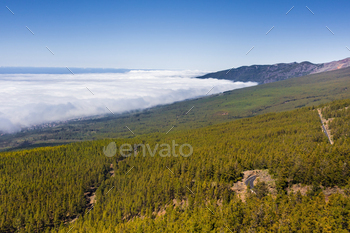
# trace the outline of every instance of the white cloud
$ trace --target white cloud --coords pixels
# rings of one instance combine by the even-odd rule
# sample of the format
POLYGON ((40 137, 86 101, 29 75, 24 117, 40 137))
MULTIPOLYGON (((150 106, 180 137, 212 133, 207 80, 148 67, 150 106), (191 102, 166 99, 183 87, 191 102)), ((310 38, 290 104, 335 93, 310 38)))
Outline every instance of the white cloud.
POLYGON ((198 71, 167 71, 161 70, 147 71, 141 70, 124 73, 102 74, 78 74, 74 75, 58 74, 0 74, 0 81, 1 90, 0 95, 0 131, 9 132, 17 132, 20 128, 49 122, 110 113, 105 106, 115 113, 121 113, 127 111, 146 108, 161 104, 167 104, 204 95, 214 86, 210 94, 256 85, 253 81, 247 83, 213 79, 200 79, 192 78, 205 73, 198 71), (89 92, 90 89, 94 95, 89 92))

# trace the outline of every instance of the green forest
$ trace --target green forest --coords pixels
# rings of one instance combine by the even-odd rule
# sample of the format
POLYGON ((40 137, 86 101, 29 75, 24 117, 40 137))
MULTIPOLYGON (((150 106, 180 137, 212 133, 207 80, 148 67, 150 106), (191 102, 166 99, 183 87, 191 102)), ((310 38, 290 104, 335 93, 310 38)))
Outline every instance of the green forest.
POLYGON ((333 136, 334 139, 339 140, 343 140, 348 137, 350 136, 350 101, 348 100, 338 100, 340 101, 335 101, 330 105, 324 105, 322 109, 322 113, 327 120, 330 120, 329 127, 333 136))
POLYGON ((348 232, 350 228, 350 141, 349 137, 350 111, 350 100, 340 100, 318 106, 305 107, 291 111, 265 114, 249 118, 245 118, 196 129, 185 129, 163 133, 152 133, 125 139, 107 139, 72 143, 66 145, 0 153, 0 232, 206 232, 348 232), (139 147, 131 148, 137 151, 128 157, 117 154, 111 157, 105 156, 103 150, 113 141, 118 148, 123 144, 149 144, 153 149, 157 144, 170 143, 174 140, 179 144, 187 143, 193 146, 193 154, 188 157, 151 155, 147 149, 144 155, 139 147), (241 200, 231 188, 234 183, 242 180, 244 170, 267 169, 276 182, 276 194, 270 193, 263 182, 259 182, 252 190, 248 187, 245 201, 241 200), (321 108, 324 116, 328 118, 335 118, 329 124, 335 143, 331 145, 322 130, 317 108, 321 108), (286 192, 294 183, 311 187, 304 196, 299 192, 286 192), (342 188, 343 193, 334 193, 326 200, 323 190, 327 187, 336 187, 342 188), (94 200, 91 204, 85 194, 94 189, 94 200))

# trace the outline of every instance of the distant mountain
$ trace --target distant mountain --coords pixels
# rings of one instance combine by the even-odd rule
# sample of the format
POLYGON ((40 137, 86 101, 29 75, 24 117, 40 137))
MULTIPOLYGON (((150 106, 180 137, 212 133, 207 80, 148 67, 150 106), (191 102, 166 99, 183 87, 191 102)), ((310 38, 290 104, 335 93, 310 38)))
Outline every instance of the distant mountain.
POLYGON ((309 62, 293 63, 282 63, 271 65, 261 65, 243 66, 238 68, 225 70, 207 74, 197 78, 209 78, 224 79, 236 81, 240 81, 244 82, 251 81, 258 82, 259 84, 268 83, 274 82, 291 78, 329 71, 345 68, 350 66, 350 57, 342 60, 319 64, 314 64, 309 62))

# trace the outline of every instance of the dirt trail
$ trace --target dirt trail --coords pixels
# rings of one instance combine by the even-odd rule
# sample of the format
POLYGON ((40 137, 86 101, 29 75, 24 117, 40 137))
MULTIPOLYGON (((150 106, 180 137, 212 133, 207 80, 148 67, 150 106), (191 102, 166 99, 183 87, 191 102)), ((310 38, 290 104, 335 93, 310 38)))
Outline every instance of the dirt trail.
MULTIPOLYGON (((96 202, 96 192, 97 188, 93 186, 91 186, 85 194, 84 192, 85 199, 86 197, 86 209, 91 209, 96 202)), ((110 176, 113 177, 115 176, 114 171, 113 164, 111 164, 110 167, 111 170, 108 172, 112 175, 110 176)), ((78 218, 78 216, 77 216, 68 223, 72 223, 75 222, 78 218)))
POLYGON ((95 199, 96 197, 95 191, 96 193, 97 188, 93 186, 91 186, 88 191, 89 192, 84 193, 84 195, 87 201, 86 208, 90 209, 96 201, 95 199))
POLYGON ((112 178, 113 177, 115 176, 114 172, 114 168, 112 163, 110 166, 110 170, 111 169, 109 173, 110 173, 112 178))
POLYGON ((329 124, 333 119, 334 118, 330 118, 327 120, 324 118, 323 118, 321 109, 317 109, 319 116, 321 120, 322 125, 322 129, 325 133, 329 140, 331 145, 335 144, 334 143, 333 138, 332 140, 333 136, 331 134, 331 132, 329 128, 329 124))
MULTIPOLYGON (((92 208, 92 207, 96 201, 96 192, 97 188, 93 186, 91 186, 89 191, 85 193, 84 192, 84 197, 85 195, 87 201, 87 205, 86 205, 88 209, 92 208)), ((113 164, 110 164, 110 169, 109 173, 111 174, 111 177, 113 177, 115 176, 114 171, 113 164)))

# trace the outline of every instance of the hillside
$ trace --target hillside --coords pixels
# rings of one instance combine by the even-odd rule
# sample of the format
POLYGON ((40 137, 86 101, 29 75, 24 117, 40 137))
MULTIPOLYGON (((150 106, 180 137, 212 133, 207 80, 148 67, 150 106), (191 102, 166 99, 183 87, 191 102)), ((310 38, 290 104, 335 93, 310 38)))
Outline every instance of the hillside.
POLYGON ((319 64, 314 64, 309 62, 293 63, 282 63, 271 65, 260 65, 244 66, 233 69, 230 69, 207 74, 198 78, 208 78, 225 79, 244 82, 251 81, 258 82, 259 84, 268 83, 284 80, 291 78, 303 76, 311 74, 319 73, 323 72, 336 70, 341 68, 345 68, 350 66, 350 57, 342 60, 319 64))
POLYGON ((25 131, 12 135, 9 134, 0 136, 0 148, 28 148, 49 145, 54 145, 83 140, 94 140, 106 138, 129 138, 135 136, 125 127, 127 126, 137 135, 159 132, 164 134, 174 126, 173 131, 198 128, 222 122, 225 122, 246 117, 250 117, 270 112, 277 112, 296 109, 305 106, 310 106, 317 105, 338 99, 350 98, 350 67, 338 70, 305 76, 243 89, 229 91, 224 93, 153 108, 143 111, 137 111, 116 116, 112 116, 96 119, 80 121, 73 121, 67 124, 62 124, 55 127, 36 130, 25 131))
MULTIPOLYGON (((171 132, 167 134, 158 133, 127 139, 112 139, 89 142, 74 143, 66 146, 0 153, 0 232, 99 232, 237 232, 282 231, 305 232, 316 231, 345 232, 350 229, 350 207, 349 188, 350 140, 348 135, 344 134, 331 146, 321 129, 321 125, 316 109, 327 106, 323 105, 315 108, 309 107, 286 112, 266 114, 250 118, 238 120, 198 129, 171 132), (142 147, 137 149, 137 156, 124 157, 118 152, 116 156, 108 157, 103 154, 103 147, 114 141, 119 149, 123 143, 136 144, 149 144, 151 148, 164 143, 172 144, 173 139, 179 145, 186 143, 193 147, 193 154, 187 157, 151 155, 148 149, 142 157, 142 147), (275 181, 276 193, 271 195, 263 182, 255 184, 253 191, 248 190, 243 203, 240 198, 232 189, 235 183, 242 180, 245 170, 267 170, 275 181), (288 193, 287 189, 294 184, 308 185, 312 187, 304 196, 300 193, 288 193), (344 194, 331 194, 327 203, 321 189, 336 186, 345 190, 344 194), (94 205, 90 205, 84 194, 91 190, 91 186, 97 188, 94 205), (110 169, 114 169, 112 177, 110 169)), ((350 100, 341 105, 348 108, 350 100)))
POLYGON ((327 123, 326 122, 326 126, 329 130, 333 140, 344 140, 344 138, 346 138, 350 136, 350 101, 346 100, 338 100, 340 101, 336 101, 330 105, 326 105, 322 106, 322 114, 325 118, 327 123))

